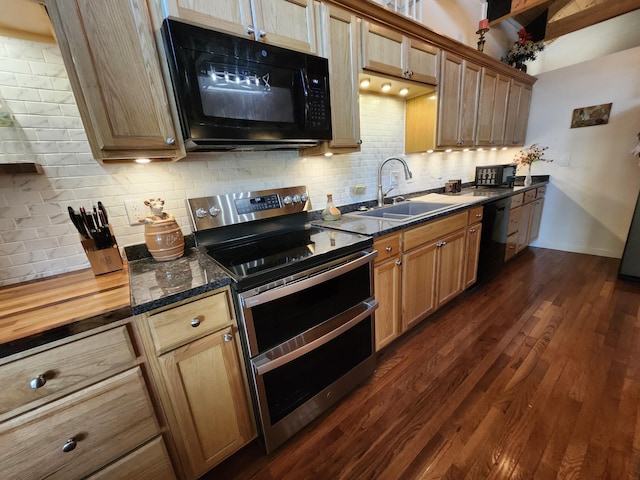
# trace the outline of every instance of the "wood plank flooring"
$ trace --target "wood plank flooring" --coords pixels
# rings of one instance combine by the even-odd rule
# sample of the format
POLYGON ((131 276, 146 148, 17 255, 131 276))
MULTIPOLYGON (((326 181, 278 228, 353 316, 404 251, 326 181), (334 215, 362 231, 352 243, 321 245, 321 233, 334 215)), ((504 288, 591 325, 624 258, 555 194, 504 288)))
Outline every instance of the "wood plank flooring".
POLYGON ((640 479, 640 284, 617 280, 619 260, 543 249, 530 248, 510 262, 498 277, 479 285, 462 295, 381 352, 375 376, 340 404, 322 416, 271 455, 267 456, 256 441, 208 473, 203 479, 245 480, 358 479, 420 480, 443 479, 640 479))

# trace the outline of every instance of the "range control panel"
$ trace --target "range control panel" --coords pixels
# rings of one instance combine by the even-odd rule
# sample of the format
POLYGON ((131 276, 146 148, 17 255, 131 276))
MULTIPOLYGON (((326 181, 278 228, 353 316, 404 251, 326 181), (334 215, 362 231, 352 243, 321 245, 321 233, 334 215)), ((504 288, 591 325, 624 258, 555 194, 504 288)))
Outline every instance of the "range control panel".
POLYGON ((206 197, 187 199, 187 205, 190 215, 191 223, 195 232, 228 225, 233 225, 251 221, 308 211, 311 211, 311 204, 306 186, 297 186, 277 189, 236 193, 206 197))

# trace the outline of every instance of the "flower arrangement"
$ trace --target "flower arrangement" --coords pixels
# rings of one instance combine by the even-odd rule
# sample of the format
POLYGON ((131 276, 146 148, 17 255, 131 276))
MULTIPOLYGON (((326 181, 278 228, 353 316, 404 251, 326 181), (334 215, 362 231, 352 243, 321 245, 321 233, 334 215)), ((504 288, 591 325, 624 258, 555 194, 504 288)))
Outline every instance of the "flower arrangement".
POLYGON ((553 160, 544 158, 544 152, 549 148, 545 146, 543 147, 538 146, 538 144, 532 144, 529 148, 523 149, 515 156, 514 160, 521 165, 530 167, 535 162, 541 161, 548 162, 553 162, 553 160))
POLYGON ((525 60, 535 60, 539 52, 544 50, 545 46, 542 41, 537 42, 533 42, 531 34, 528 33, 525 28, 521 28, 517 33, 519 38, 514 44, 514 45, 500 60, 504 62, 517 67, 523 66, 525 60))

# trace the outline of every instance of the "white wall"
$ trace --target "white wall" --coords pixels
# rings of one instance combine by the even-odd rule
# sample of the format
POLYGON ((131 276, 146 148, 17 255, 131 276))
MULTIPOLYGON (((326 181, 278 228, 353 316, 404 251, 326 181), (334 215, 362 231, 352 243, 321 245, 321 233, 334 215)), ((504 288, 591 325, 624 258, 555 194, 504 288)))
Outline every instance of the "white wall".
POLYGON ((628 50, 541 74, 533 89, 532 104, 526 141, 549 146, 548 157, 556 160, 551 164, 535 164, 534 172, 551 174, 551 183, 545 204, 538 246, 612 257, 621 257, 640 184, 640 169, 637 158, 629 153, 636 144, 640 122, 640 46, 628 50), (569 129, 573 109, 613 102, 609 124, 569 129))
MULTIPOLYGON (((220 154, 191 154, 180 162, 142 165, 100 165, 92 158, 57 46, 0 37, 0 96, 13 111, 21 128, 0 128, 0 162, 35 161, 44 165, 45 175, 24 175, 0 176, 0 286, 87 267, 88 262, 67 213, 67 207, 91 206, 100 199, 106 206, 120 246, 144 243, 142 225, 128 226, 123 200, 160 197, 166 200, 165 210, 175 215, 184 233, 191 233, 184 201, 188 198, 279 186, 308 185, 314 209, 323 209, 327 193, 333 193, 337 206, 376 198, 377 167, 384 158, 404 151, 404 100, 371 95, 361 95, 362 153, 344 156, 303 158, 292 152, 220 154), (366 185, 366 194, 359 196, 351 194, 354 185, 366 185)), ((442 187, 448 179, 459 178, 466 182, 473 181, 476 163, 507 163, 513 158, 515 151, 418 155, 408 155, 408 162, 415 176, 409 185, 402 179, 395 193, 399 194, 442 187)), ((390 170, 400 168, 392 162, 385 167, 383 184, 388 185, 390 170)))

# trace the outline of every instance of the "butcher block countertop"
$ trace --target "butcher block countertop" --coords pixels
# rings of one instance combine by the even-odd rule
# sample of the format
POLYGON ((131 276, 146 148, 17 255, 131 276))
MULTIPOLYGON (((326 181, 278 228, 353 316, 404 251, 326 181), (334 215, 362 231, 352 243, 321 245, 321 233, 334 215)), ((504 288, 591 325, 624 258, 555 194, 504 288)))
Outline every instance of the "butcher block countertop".
POLYGON ((125 269, 97 276, 89 269, 63 274, 41 280, 8 286, 0 287, 0 358, 75 333, 130 317, 131 313, 128 269, 125 264, 125 269))

